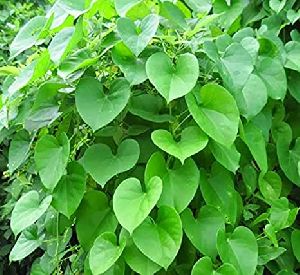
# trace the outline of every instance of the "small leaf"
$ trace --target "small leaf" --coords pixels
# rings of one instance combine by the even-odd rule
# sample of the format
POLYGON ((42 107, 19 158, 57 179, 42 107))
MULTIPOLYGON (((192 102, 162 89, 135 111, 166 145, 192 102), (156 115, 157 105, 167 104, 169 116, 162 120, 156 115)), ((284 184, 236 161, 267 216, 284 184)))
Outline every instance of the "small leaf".
POLYGON ((111 149, 107 145, 103 144, 95 144, 90 147, 86 150, 81 162, 86 171, 92 176, 95 181, 103 187, 111 178, 118 174, 126 171, 134 167, 138 160, 140 152, 139 145, 135 140, 131 139, 127 139, 122 142, 119 146, 116 155, 113 155, 111 149))
POLYGON ((181 244, 182 236, 182 227, 180 217, 174 209, 167 206, 161 206, 158 211, 158 215, 155 223, 149 216, 138 228, 136 228, 132 235, 133 240, 135 244, 143 254, 150 258, 154 262, 167 269, 172 262, 175 258, 177 254, 181 244), (149 236, 149 238, 145 238, 145 236, 149 236))
POLYGON ((155 145, 161 149, 169 154, 174 156, 180 160, 182 165, 186 159, 204 149, 208 142, 208 138, 204 132, 200 128, 196 126, 189 126, 183 130, 181 134, 180 141, 176 142, 171 134, 166 130, 156 130, 151 134, 151 138, 155 145))
POLYGON ((63 133, 56 137, 50 135, 46 135, 39 139, 36 145, 35 150, 34 158, 36 165, 37 170, 41 178, 42 182, 47 189, 53 190, 64 173, 68 161, 70 150, 70 146, 69 141, 65 133, 63 133))
POLYGON ((117 239, 114 233, 106 232, 99 236, 95 241, 90 251, 89 256, 89 265, 93 275, 101 274, 108 270, 118 259, 121 255, 124 249, 126 244, 125 242, 121 242, 119 247, 117 244, 117 239))
POLYGON ((56 187, 53 192, 53 199, 52 204, 58 211, 64 215, 69 218, 75 211, 78 207, 83 197, 85 190, 86 175, 84 170, 82 166, 76 162, 70 162, 67 167, 67 175, 62 176, 56 187))
POLYGON ((279 198, 281 193, 282 184, 280 176, 275 172, 269 170, 266 174, 262 173, 260 175, 258 181, 259 187, 262 194, 267 201, 271 201, 275 200, 279 198))
POLYGON ((157 30, 159 23, 159 17, 154 14, 150 14, 143 19, 140 23, 138 27, 128 18, 119 18, 117 21, 117 29, 120 36, 126 46, 137 56, 145 49, 155 34, 157 30))
POLYGON ((197 86, 191 93, 186 96, 186 101, 190 112, 197 123, 202 130, 213 139, 223 145, 228 147, 232 145, 237 135, 239 119, 239 113, 234 99, 226 89, 216 84, 207 84, 200 89, 197 86))
POLYGON ((144 221, 156 204, 161 194, 162 190, 162 182, 160 178, 156 176, 145 182, 145 186, 143 189, 138 179, 134 178, 129 178, 123 181, 117 188, 114 194, 113 199, 113 208, 117 218, 120 224, 130 233, 144 221))
POLYGON ((76 88, 75 95, 76 108, 83 119, 91 128, 95 131, 105 126, 114 120, 120 113, 124 109, 128 102, 130 94, 130 90, 129 83, 124 79, 120 79, 113 81, 111 85, 110 90, 107 94, 103 92, 103 87, 101 83, 94 78, 90 77, 86 77, 81 79, 76 88))
POLYGON ((45 198, 41 201, 40 200, 39 195, 37 191, 32 190, 27 193, 23 194, 21 198, 17 202, 12 212, 10 223, 11 228, 14 234, 17 235, 22 231, 28 227, 36 222, 46 211, 50 205, 52 200, 52 196, 50 195, 45 198))
POLYGON ((168 55, 164 53, 159 52, 152 55, 147 61, 146 65, 146 69, 147 75, 150 81, 155 87, 162 96, 169 102, 177 98, 179 98, 185 95, 191 91, 195 85, 199 75, 199 67, 197 58, 193 55, 189 53, 183 54, 179 56, 177 60, 176 65, 174 65, 168 55))

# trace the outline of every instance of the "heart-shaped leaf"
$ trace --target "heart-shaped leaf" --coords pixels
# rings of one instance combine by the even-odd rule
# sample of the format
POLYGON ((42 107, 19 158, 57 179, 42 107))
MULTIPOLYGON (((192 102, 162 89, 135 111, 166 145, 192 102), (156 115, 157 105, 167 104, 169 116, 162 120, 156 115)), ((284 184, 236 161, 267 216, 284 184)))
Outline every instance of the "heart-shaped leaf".
POLYGON ((67 167, 67 175, 62 176, 56 187, 53 192, 53 199, 52 203, 55 208, 61 213, 65 215, 68 219, 75 211, 78 207, 83 197, 85 191, 86 175, 84 170, 82 166, 76 162, 70 162, 67 167))
POLYGON ((225 229, 225 222, 224 215, 218 211, 215 207, 204 205, 200 210, 196 221, 191 210, 187 208, 181 215, 184 230, 187 236, 195 247, 204 255, 208 256, 214 259, 217 255, 217 245, 216 247, 217 239, 217 234, 220 229, 225 229))
POLYGON ((35 150, 34 158, 36 165, 37 170, 39 173, 42 182, 47 189, 53 190, 64 173, 68 161, 70 150, 70 144, 66 134, 62 133, 57 138, 50 135, 46 135, 39 139, 36 145, 35 150))
POLYGON ((111 208, 109 206, 108 200, 105 194, 99 191, 91 190, 86 193, 76 213, 76 234, 80 244, 81 244, 85 251, 88 251, 92 245, 95 239, 101 234, 107 231, 114 232, 118 224, 118 223, 111 208))
POLYGON ((186 96, 186 101, 190 112, 201 129, 214 140, 228 147, 232 145, 237 135, 239 122, 239 113, 234 99, 226 89, 216 84, 208 84, 199 89, 197 86, 191 93, 186 96))
POLYGON ((146 65, 146 69, 147 75, 150 81, 155 87, 162 96, 169 102, 175 99, 183 96, 190 92, 196 84, 199 74, 199 66, 197 58, 193 55, 189 53, 183 54, 178 56, 177 63, 175 67, 167 54, 160 52, 152 55, 147 61, 146 65))
POLYGON ((244 275, 254 275, 258 261, 258 247, 256 239, 252 231, 246 227, 240 226, 235 229, 233 233, 229 236, 227 236, 224 230, 220 230, 218 234, 217 241, 217 248, 220 256, 223 262, 232 264, 239 272, 239 274, 244 275))
POLYGON ((121 242, 119 246, 117 244, 117 239, 115 234, 110 232, 106 232, 99 236, 95 241, 90 251, 89 256, 89 266, 93 274, 94 275, 102 274, 112 266, 118 259, 121 255, 126 245, 125 241, 121 242))
POLYGON ((122 142, 119 146, 116 155, 113 154, 109 146, 102 144, 97 144, 93 145, 86 150, 81 162, 87 172, 92 176, 95 181, 103 187, 112 177, 118 174, 126 171, 134 167, 138 160, 140 152, 139 145, 135 140, 131 139, 127 139, 122 142))
POLYGON ((46 211, 50 205, 52 200, 52 196, 50 195, 45 198, 41 201, 40 200, 38 191, 32 190, 22 196, 17 202, 12 212, 10 223, 11 228, 14 234, 17 235, 23 230, 31 225, 37 221, 46 211))
POLYGON ((124 109, 128 102, 130 95, 130 87, 128 82, 124 79, 118 79, 112 82, 109 93, 104 93, 102 84, 96 79, 91 77, 86 77, 81 79, 76 88, 75 97, 76 107, 79 113, 85 122, 95 131, 113 121, 120 113, 124 109))
POLYGON ((166 162, 164 158, 160 152, 155 152, 150 158, 147 164, 145 172, 145 181, 149 181, 152 177, 157 176, 161 178, 163 183, 163 188, 162 193, 158 202, 158 206, 166 205, 172 207, 176 209, 178 213, 182 212, 188 205, 192 200, 198 188, 200 175, 199 171, 195 162, 191 159, 187 159, 186 162, 182 165, 178 162, 174 165, 173 169, 169 169, 166 162))
POLYGON ((200 128, 196 126, 189 126, 182 131, 180 141, 176 142, 173 137, 171 133, 166 130, 157 130, 151 133, 151 137, 154 144, 164 151, 173 156, 177 158, 183 163, 189 157, 197 153, 206 147, 208 142, 208 138, 204 132, 200 128))
POLYGON ((119 18, 117 22, 117 29, 120 36, 125 45, 137 56, 145 49, 155 34, 157 30, 159 23, 159 17, 154 14, 150 14, 142 20, 138 27, 128 18, 119 18))
POLYGON ((133 241, 140 251, 154 262, 167 269, 172 262, 176 256, 181 244, 182 236, 182 226, 180 218, 175 209, 166 206, 159 207, 157 218, 155 222, 148 217, 139 227, 135 229, 132 235, 133 241), (146 239, 145 236, 149 236, 146 239))
POLYGON ((128 231, 132 233, 134 229, 140 225, 150 213, 156 204, 161 194, 162 190, 162 182, 160 178, 156 176, 145 182, 144 191, 141 185, 139 180, 135 178, 129 178, 123 181, 117 188, 114 194, 113 199, 113 208, 116 216, 120 224, 128 231))
POLYGON ((238 275, 238 273, 236 269, 235 269, 233 265, 226 263, 221 266, 216 270, 213 269, 213 264, 210 258, 206 256, 198 260, 193 267, 191 275, 238 275))

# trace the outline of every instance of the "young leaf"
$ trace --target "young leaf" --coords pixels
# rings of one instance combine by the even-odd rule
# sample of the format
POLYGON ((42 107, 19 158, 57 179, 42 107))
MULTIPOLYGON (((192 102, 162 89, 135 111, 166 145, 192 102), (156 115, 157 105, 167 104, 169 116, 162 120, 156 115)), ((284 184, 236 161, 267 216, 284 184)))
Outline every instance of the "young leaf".
POLYGON ((133 241, 140 251, 154 262, 167 269, 170 264, 172 263, 176 256, 180 247, 182 238, 182 227, 180 217, 174 209, 167 206, 161 206, 158 211, 156 222, 152 221, 149 217, 137 228, 134 231, 132 235, 133 241), (149 238, 145 238, 145 236, 149 236, 149 238))
POLYGON ((82 166, 76 162, 70 162, 67 167, 67 175, 62 176, 56 187, 53 192, 53 197, 52 204, 58 211, 64 215, 69 218, 75 211, 78 207, 83 197, 85 190, 86 175, 84 170, 82 166))
POLYGON ((179 56, 177 60, 176 65, 174 65, 168 55, 164 53, 159 52, 152 55, 147 61, 146 65, 146 69, 147 75, 150 81, 155 87, 162 96, 166 99, 168 103, 173 100, 181 97, 185 95, 191 91, 195 85, 199 75, 199 67, 197 58, 193 55, 189 53, 183 54, 179 56))
POLYGON ((64 173, 68 161, 70 150, 70 145, 67 137, 64 133, 56 137, 50 135, 46 135, 39 139, 36 145, 35 150, 34 158, 36 165, 37 170, 39 173, 42 182, 47 189, 53 190, 64 173))
POLYGON ((158 206, 166 205, 175 208, 179 214, 185 209, 192 200, 198 188, 199 180, 199 171, 195 163, 192 159, 187 159, 183 165, 176 163, 172 169, 168 168, 167 164, 163 156, 159 152, 155 152, 150 158, 146 166, 145 175, 145 180, 147 181, 151 179, 152 177, 157 176, 162 179, 163 185, 162 193, 158 202, 158 206))
POLYGON ((174 156, 181 161, 182 165, 186 159, 204 149, 208 142, 208 138, 204 132, 200 128, 196 126, 189 126, 183 130, 181 134, 180 141, 176 142, 171 134, 166 130, 156 130, 151 134, 151 138, 155 145, 161 149, 169 154, 174 156))
POLYGON ((38 192, 34 190, 32 190, 23 195, 17 202, 12 212, 10 223, 11 228, 14 234, 17 235, 22 231, 28 227, 36 222, 46 211, 50 205, 52 200, 52 196, 50 195, 45 198, 41 201, 40 200, 38 192))
POLYGON ((111 208, 109 207, 108 200, 105 194, 99 191, 91 190, 86 193, 76 213, 76 232, 79 242, 85 251, 88 251, 96 238, 101 234, 107 231, 110 232, 114 232, 116 228, 118 223, 115 217, 111 208))
POLYGON ((142 20, 138 27, 128 18, 119 18, 117 22, 117 29, 120 36, 126 46, 137 56, 145 49, 155 34, 157 30, 159 23, 159 17, 154 14, 150 14, 142 20))
POLYGON ((145 219, 150 213, 158 201, 162 191, 162 182, 160 178, 156 176, 145 182, 145 186, 143 189, 138 179, 134 178, 129 178, 123 181, 117 188, 114 194, 113 199, 113 208, 116 216, 120 224, 131 234, 135 228, 137 228, 145 219))
POLYGON ((235 229, 233 233, 227 237, 224 230, 220 230, 218 234, 217 241, 217 248, 220 256, 223 262, 232 264, 238 271, 242 275, 254 275, 258 261, 258 247, 256 239, 252 231, 246 227, 240 226, 235 229))
POLYGON ((239 113, 234 99, 226 89, 216 84, 207 84, 200 89, 197 86, 191 93, 186 96, 186 101, 190 112, 197 123, 202 130, 213 139, 223 145, 228 147, 232 145, 237 135, 239 120, 239 113))
POLYGON ((183 228, 187 236, 195 247, 204 255, 211 257, 213 260, 217 255, 217 249, 216 245, 217 241, 217 234, 220 229, 225 230, 225 222, 224 215, 218 211, 215 207, 204 205, 200 210, 197 219, 194 218, 191 209, 186 209, 181 215, 182 222, 183 224, 183 228))
POLYGON ((86 171, 92 176, 95 181, 103 187, 112 177, 118 174, 126 171, 134 167, 138 160, 140 152, 139 145, 135 140, 131 139, 127 139, 122 142, 119 146, 116 155, 113 155, 111 149, 107 145, 103 144, 95 144, 90 147, 86 150, 81 162, 86 171))
POLYGON ((85 122, 95 131, 105 126, 114 120, 125 107, 127 105, 130 95, 130 87, 128 82, 124 79, 120 79, 113 81, 111 85, 110 90, 107 94, 103 92, 103 87, 101 83, 94 78, 90 77, 86 77, 81 79, 76 88, 75 97, 76 107, 79 113, 85 122))
POLYGON ((125 242, 121 242, 119 246, 117 244, 117 239, 115 234, 110 232, 105 232, 98 237, 95 241, 90 251, 89 256, 89 265, 92 273, 96 275, 101 274, 108 270, 118 259, 121 255, 124 249, 126 244, 125 242))

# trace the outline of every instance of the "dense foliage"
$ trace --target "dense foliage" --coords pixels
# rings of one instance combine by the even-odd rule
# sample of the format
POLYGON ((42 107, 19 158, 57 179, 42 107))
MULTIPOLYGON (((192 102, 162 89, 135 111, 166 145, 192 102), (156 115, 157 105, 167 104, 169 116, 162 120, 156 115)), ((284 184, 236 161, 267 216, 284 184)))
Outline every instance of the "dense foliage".
POLYGON ((300 274, 300 226, 297 216, 300 204, 300 123, 300 35, 296 26, 300 16, 300 2, 295 0, 189 0, 179 1, 145 0, 57 0, 46 14, 33 17, 22 27, 10 45, 10 60, 0 70, 2 77, 0 115, 1 165, 3 172, 1 187, 5 193, 1 214, 1 255, 4 262, 4 274, 13 266, 16 274, 180 274, 207 275, 300 274))

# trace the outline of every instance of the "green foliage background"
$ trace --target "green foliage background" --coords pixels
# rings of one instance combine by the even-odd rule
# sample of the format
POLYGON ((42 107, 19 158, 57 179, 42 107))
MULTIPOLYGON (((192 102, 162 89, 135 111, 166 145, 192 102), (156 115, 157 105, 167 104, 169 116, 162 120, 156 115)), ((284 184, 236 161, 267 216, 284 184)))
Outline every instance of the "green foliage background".
POLYGON ((200 0, 169 1, 151 0, 110 0, 0 1, 0 83, 1 87, 0 108, 0 166, 2 173, 0 189, 0 273, 5 274, 179 274, 207 275, 300 274, 300 226, 299 222, 300 150, 299 104, 300 100, 300 2, 295 0, 200 0))

